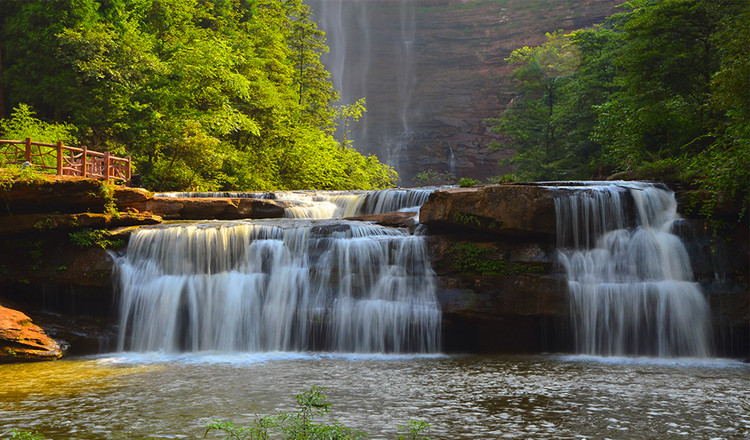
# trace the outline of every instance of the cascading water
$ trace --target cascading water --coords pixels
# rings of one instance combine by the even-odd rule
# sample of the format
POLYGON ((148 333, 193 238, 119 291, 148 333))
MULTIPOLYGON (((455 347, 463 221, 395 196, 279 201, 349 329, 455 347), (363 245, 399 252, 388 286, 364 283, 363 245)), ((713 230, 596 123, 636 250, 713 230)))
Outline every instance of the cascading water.
POLYGON ((693 277, 688 255, 679 238, 671 233, 672 224, 679 219, 673 192, 650 184, 629 182, 617 182, 610 184, 592 183, 582 187, 558 186, 559 196, 555 199, 559 260, 567 276, 576 346, 580 353, 612 356, 630 355, 707 357, 710 353, 709 307, 693 277))
POLYGON ((324 219, 342 218, 373 214, 378 214, 402 211, 418 211, 435 188, 412 188, 410 189, 388 189, 372 191, 286 191, 264 192, 224 192, 204 193, 200 192, 168 193, 157 193, 156 197, 213 197, 270 199, 280 201, 289 205, 285 210, 285 216, 289 218, 324 219))
POLYGON ((131 238, 126 255, 118 260, 121 293, 119 349, 129 351, 225 351, 239 352, 323 350, 341 352, 437 352, 439 348, 441 312, 436 299, 434 280, 423 239, 400 230, 354 222, 319 222, 288 220, 272 224, 265 222, 221 222, 174 225, 139 229, 131 238))

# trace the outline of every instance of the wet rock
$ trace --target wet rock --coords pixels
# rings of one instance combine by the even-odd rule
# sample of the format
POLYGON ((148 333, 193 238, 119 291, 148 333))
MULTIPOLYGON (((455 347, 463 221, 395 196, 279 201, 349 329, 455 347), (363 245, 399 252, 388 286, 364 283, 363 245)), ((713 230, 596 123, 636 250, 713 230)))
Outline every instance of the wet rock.
POLYGON ((30 318, 23 313, 0 305, 0 362, 17 362, 54 360, 60 358, 63 354, 63 350, 58 342, 49 337, 40 327, 32 323, 30 318))
POLYGON ((352 217, 347 218, 347 220, 364 221, 374 222, 375 223, 384 226, 389 227, 410 228, 416 226, 416 217, 419 213, 415 211, 416 212, 396 212, 380 214, 375 214, 352 217))
POLYGON ((253 219, 270 218, 282 218, 284 214, 284 204, 273 200, 259 199, 238 199, 211 197, 180 198, 176 197, 155 197, 150 199, 123 205, 126 209, 130 209, 142 212, 149 212, 161 216, 167 220, 228 220, 249 218, 253 219))
POLYGON ((429 226, 455 229, 466 229, 501 235, 520 236, 555 236, 554 190, 534 185, 492 185, 478 188, 451 188, 435 191, 420 211, 420 222, 429 226))

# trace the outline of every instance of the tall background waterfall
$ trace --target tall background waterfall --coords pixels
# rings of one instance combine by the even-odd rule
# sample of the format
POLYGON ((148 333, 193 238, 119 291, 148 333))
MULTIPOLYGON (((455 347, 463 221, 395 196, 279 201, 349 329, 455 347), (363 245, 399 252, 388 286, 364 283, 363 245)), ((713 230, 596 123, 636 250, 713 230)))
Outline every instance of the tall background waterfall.
POLYGON ((413 95, 417 80, 415 57, 416 24, 414 6, 412 0, 401 0, 374 4, 368 0, 308 0, 321 29, 326 32, 329 51, 322 59, 331 74, 333 85, 340 93, 340 104, 352 104, 362 97, 366 97, 368 112, 358 124, 353 134, 354 143, 361 151, 377 154, 382 161, 398 170, 413 134, 411 122, 417 110, 414 105, 413 95), (398 20, 398 31, 387 34, 375 24, 385 8, 388 19, 398 20), (373 66, 372 60, 384 56, 373 51, 388 50, 388 58, 394 64, 392 69, 383 70, 381 66, 373 66), (373 90, 372 83, 378 83, 378 87, 373 90), (373 78, 377 70, 379 77, 373 78))
MULTIPOLYGON (((384 353, 427 353, 440 351, 441 312, 436 297, 434 276, 423 237, 414 236, 404 229, 389 228, 353 221, 288 219, 272 221, 243 221, 187 223, 138 229, 130 239, 126 256, 119 258, 117 266, 121 292, 119 350, 143 352, 155 351, 178 352, 219 351, 223 352, 318 351, 384 353)), ((392 210, 423 202, 426 193, 392 190, 368 194, 328 195, 311 192, 305 207, 291 206, 292 217, 322 217, 321 213, 333 214, 337 210, 392 210), (327 208, 315 209, 316 204, 327 208)))
POLYGON ((606 185, 597 184, 581 187, 560 187, 555 203, 556 210, 559 260, 567 276, 577 351, 581 353, 603 355, 654 355, 662 357, 688 356, 703 357, 710 355, 709 307, 693 277, 688 255, 680 239, 671 232, 674 224, 679 221, 673 192, 648 184, 619 182, 606 185))

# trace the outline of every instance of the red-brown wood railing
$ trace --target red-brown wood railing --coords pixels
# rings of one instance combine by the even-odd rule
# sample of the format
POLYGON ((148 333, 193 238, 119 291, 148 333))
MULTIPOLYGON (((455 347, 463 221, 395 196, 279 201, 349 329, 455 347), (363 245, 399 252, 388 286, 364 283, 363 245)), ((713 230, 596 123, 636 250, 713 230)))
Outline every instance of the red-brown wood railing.
POLYGON ((30 138, 23 140, 0 140, 0 161, 7 164, 13 163, 18 164, 26 162, 37 168, 56 171, 57 175, 67 175, 87 177, 118 181, 129 182, 131 178, 131 157, 122 158, 111 155, 108 151, 103 153, 90 150, 85 146, 79 148, 64 145, 61 141, 54 144, 37 142, 32 142, 30 138))

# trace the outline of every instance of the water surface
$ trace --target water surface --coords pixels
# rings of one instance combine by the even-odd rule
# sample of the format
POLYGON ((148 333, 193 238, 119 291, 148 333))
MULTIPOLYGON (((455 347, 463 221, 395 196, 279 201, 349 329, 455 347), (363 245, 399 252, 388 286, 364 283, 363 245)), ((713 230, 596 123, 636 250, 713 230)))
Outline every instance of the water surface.
POLYGON ((247 423, 257 415, 293 409, 294 395, 314 385, 327 386, 333 417, 351 427, 370 433, 374 439, 394 438, 398 427, 411 419, 424 419, 432 424, 431 439, 680 439, 746 439, 750 434, 750 366, 728 360, 668 360, 551 356, 508 357, 486 356, 403 356, 272 353, 268 354, 199 354, 166 356, 159 354, 115 354, 47 363, 0 365, 0 437, 14 429, 37 430, 54 439, 188 438, 203 438, 205 424, 216 419, 247 423))

